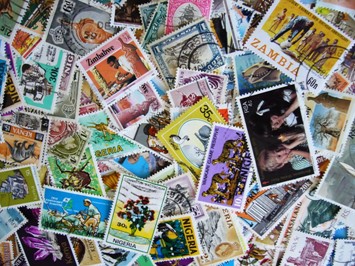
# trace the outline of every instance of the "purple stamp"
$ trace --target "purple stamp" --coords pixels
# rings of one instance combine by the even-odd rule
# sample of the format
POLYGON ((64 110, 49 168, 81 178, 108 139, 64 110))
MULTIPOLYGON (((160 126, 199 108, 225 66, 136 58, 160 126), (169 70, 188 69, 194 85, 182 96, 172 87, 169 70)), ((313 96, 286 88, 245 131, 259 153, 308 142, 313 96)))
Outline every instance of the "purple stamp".
POLYGON ((247 147, 244 131, 235 127, 218 124, 214 124, 208 146, 198 189, 197 201, 205 203, 230 208, 234 210, 242 210, 245 198, 244 195, 246 193, 245 189, 248 185, 251 175, 251 160, 249 151, 247 147))

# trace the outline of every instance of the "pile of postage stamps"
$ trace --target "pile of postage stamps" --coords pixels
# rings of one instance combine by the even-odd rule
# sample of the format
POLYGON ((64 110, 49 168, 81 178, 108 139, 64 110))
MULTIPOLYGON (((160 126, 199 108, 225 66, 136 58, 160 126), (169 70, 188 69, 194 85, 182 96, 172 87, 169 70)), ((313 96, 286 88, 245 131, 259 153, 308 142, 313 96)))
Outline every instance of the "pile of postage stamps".
POLYGON ((0 155, 0 265, 141 265, 294 265, 298 266, 355 265, 355 35, 355 2, 329 0, 1 0, 0 5, 0 84, 1 88, 0 155))

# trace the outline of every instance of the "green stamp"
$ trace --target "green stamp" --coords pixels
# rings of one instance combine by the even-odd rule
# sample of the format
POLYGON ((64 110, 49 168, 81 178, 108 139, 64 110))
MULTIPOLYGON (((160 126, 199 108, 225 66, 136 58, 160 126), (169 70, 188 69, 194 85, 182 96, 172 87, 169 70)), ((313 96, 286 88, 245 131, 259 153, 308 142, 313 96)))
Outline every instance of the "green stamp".
POLYGON ((17 0, 15 1, 4 1, 8 3, 3 3, 2 5, 2 9, 0 15, 0 35, 4 37, 9 39, 13 30, 15 26, 19 21, 21 17, 21 15, 24 9, 23 8, 25 5, 26 0, 17 0))

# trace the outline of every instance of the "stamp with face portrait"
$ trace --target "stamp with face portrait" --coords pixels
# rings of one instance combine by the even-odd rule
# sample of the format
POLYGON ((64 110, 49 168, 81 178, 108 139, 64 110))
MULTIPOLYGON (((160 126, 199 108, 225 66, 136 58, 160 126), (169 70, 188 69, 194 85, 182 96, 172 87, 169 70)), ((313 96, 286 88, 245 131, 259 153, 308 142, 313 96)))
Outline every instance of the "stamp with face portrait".
POLYGON ((127 0, 123 1, 119 0, 114 0, 113 2, 111 20, 111 24, 115 26, 126 26, 132 28, 140 28, 142 24, 141 16, 140 15, 139 10, 139 6, 145 4, 146 4, 150 1, 146 0, 127 0))
POLYGON ((259 184, 264 188, 310 177, 315 175, 318 171, 313 158, 315 158, 310 136, 309 129, 305 115, 304 105, 294 85, 281 86, 249 95, 243 96, 237 99, 242 116, 243 122, 248 133, 248 137, 249 145, 255 167, 255 171, 259 184))
POLYGON ((95 266, 102 265, 103 261, 102 261, 100 252, 97 244, 94 240, 88 239, 84 239, 75 237, 71 237, 70 240, 71 246, 72 244, 72 249, 74 252, 77 264, 82 266, 87 265, 95 266))
POLYGON ((167 187, 162 185, 153 183, 124 174, 120 178, 112 209, 105 240, 107 243, 140 253, 149 254, 149 251, 153 244, 154 234, 157 227, 163 203, 166 197, 167 187))
POLYGON ((6 240, 6 238, 10 236, 16 232, 21 226, 27 222, 27 220, 25 216, 16 208, 1 208, 0 211, 0 240, 1 242, 6 240))
POLYGON ((212 131, 203 165, 196 200, 201 203, 215 205, 219 207, 232 208, 233 210, 242 211, 246 197, 246 190, 251 179, 252 171, 251 167, 252 163, 244 131, 238 128, 216 124, 212 125, 212 131))
POLYGON ((96 93, 104 103, 108 104, 120 97, 121 99, 123 93, 128 91, 132 86, 136 87, 151 79, 155 74, 155 68, 146 55, 135 38, 131 31, 126 29, 91 52, 81 59, 78 64, 90 84, 96 93))

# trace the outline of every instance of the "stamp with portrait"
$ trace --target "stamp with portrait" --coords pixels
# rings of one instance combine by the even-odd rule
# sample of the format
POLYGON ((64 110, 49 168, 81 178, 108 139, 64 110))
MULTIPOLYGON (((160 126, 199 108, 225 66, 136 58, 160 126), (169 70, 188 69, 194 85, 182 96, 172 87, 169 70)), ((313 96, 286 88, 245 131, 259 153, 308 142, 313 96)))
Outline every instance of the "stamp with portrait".
POLYGON ((130 30, 127 29, 122 31, 113 38, 107 41, 81 59, 78 64, 94 91, 100 98, 102 102, 108 104, 120 97, 131 88, 138 86, 151 79, 156 73, 155 68, 146 55, 130 30))
POLYGON ((99 249, 97 244, 94 240, 88 239, 84 239, 75 237, 71 237, 70 242, 72 246, 72 250, 74 251, 75 258, 78 265, 82 266, 86 265, 95 266, 102 265, 103 263, 99 249))
POLYGON ((219 113, 213 103, 206 97, 204 97, 194 105, 186 110, 184 113, 163 129, 158 132, 157 137, 168 150, 173 158, 178 162, 183 169, 188 170, 193 174, 196 179, 199 177, 204 157, 207 151, 208 140, 210 136, 213 122, 225 123, 224 119, 219 113))
POLYGON ((13 248, 12 243, 11 241, 2 241, 4 242, 0 242, 0 260, 4 266, 8 266, 12 265, 12 262, 14 258, 13 248))
POLYGON ((305 116, 304 104, 296 89, 295 85, 291 85, 285 86, 281 85, 273 88, 242 96, 238 100, 239 107, 244 125, 248 133, 247 138, 255 167, 255 171, 258 181, 262 188, 278 185, 292 181, 308 178, 317 174, 318 170, 316 165, 313 147, 310 136, 308 122, 305 116))
POLYGON ((191 214, 187 214, 168 218, 164 218, 160 219, 157 228, 150 251, 150 255, 154 262, 165 261, 173 259, 179 259, 183 258, 196 257, 201 255, 201 250, 199 240, 197 236, 197 229, 196 224, 191 214))
POLYGON ((105 198, 76 191, 72 191, 51 187, 45 186, 43 194, 43 200, 41 208, 41 215, 38 229, 61 234, 66 234, 70 236, 76 236, 81 238, 85 238, 97 240, 103 240, 105 233, 112 203, 112 201, 105 198))
POLYGON ((153 244, 154 234, 157 227, 163 203, 166 197, 167 187, 124 174, 120 178, 109 221, 105 239, 105 242, 121 247, 127 250, 132 250, 139 253, 149 254, 149 251, 153 244))
POLYGON ((13 234, 27 222, 27 220, 25 216, 16 208, 1 208, 0 211, 0 242, 4 241, 13 234))
POLYGON ((246 190, 251 179, 252 172, 251 165, 252 165, 251 158, 247 144, 245 133, 243 130, 235 127, 218 124, 213 124, 212 130, 204 161, 196 198, 198 202, 225 208, 232 208, 233 210, 242 211, 246 198, 246 190))

